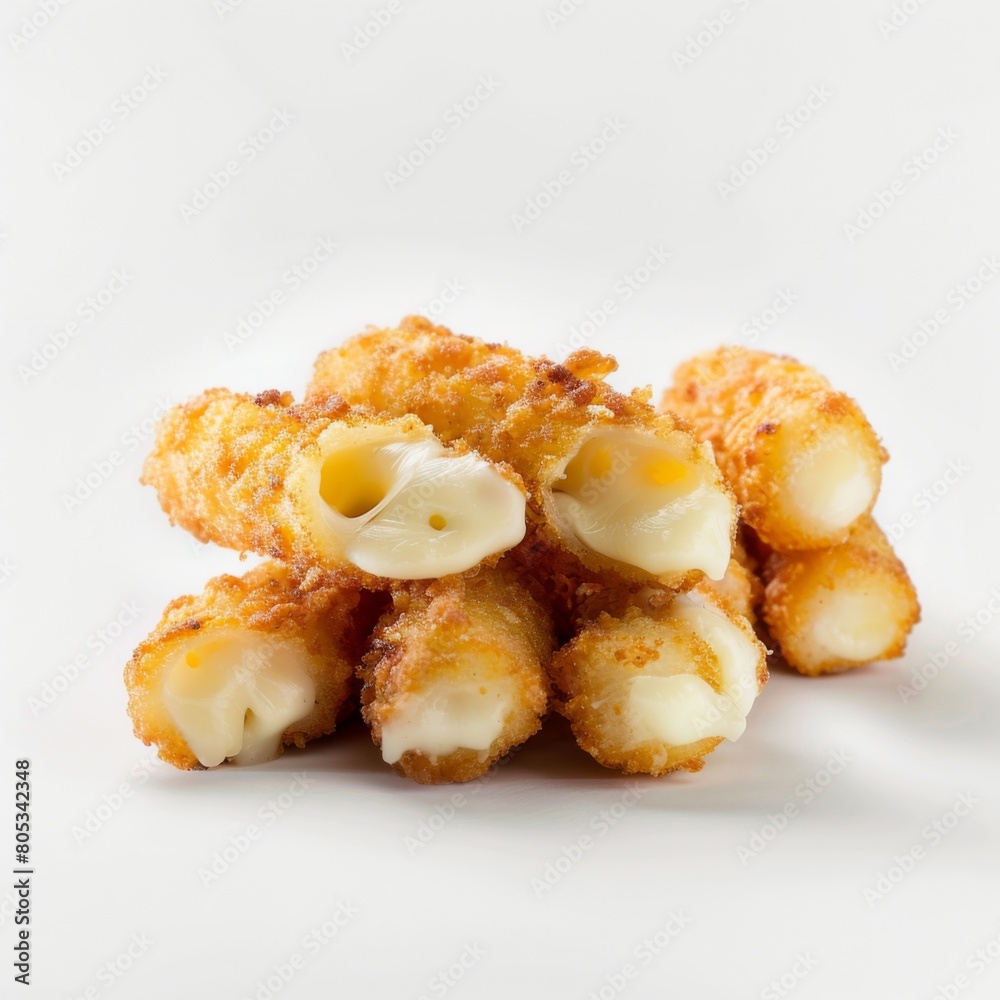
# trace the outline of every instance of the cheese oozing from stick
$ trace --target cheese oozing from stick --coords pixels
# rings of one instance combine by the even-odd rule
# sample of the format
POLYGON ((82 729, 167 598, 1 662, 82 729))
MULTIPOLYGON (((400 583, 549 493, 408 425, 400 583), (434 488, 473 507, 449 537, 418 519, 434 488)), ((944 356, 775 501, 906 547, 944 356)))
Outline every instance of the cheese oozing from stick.
POLYGON ((229 758, 242 765, 270 760, 278 754, 284 730, 310 713, 315 705, 315 684, 303 662, 305 654, 295 646, 245 631, 220 629, 181 644, 165 672, 163 703, 185 741, 203 766, 211 768, 229 758))
POLYGON ((654 437, 629 430, 603 429, 590 435, 566 464, 562 477, 553 487, 556 509, 582 544, 599 553, 656 575, 700 569, 715 580, 724 576, 730 557, 733 508, 729 498, 708 474, 715 468, 708 454, 698 465, 675 454, 668 445, 654 437))
POLYGON ((408 751, 422 753, 435 760, 461 749, 480 751, 484 756, 502 731, 514 704, 514 697, 507 680, 495 677, 479 682, 473 665, 462 670, 463 680, 452 682, 442 679, 430 685, 427 689, 404 696, 381 725, 381 747, 383 759, 393 765, 408 751))
POLYGON ((748 714, 759 693, 759 683, 757 675, 759 651, 755 642, 724 613, 694 591, 678 597, 673 604, 673 612, 676 618, 684 623, 711 648, 717 659, 721 692, 731 700, 743 718, 748 714))
POLYGON ((672 746, 682 746, 710 737, 722 737, 735 742, 746 728, 745 718, 728 697, 717 692, 700 676, 689 674, 676 674, 669 676, 639 676, 630 681, 629 707, 635 744, 653 740, 672 746))
POLYGON ((388 428, 333 426, 320 439, 322 462, 313 494, 320 507, 318 523, 334 539, 346 559, 364 571, 380 576, 404 579, 428 579, 465 571, 483 559, 518 544, 525 534, 525 499, 518 487, 476 453, 454 454, 432 436, 402 437, 388 428))
POLYGON ((675 598, 670 606, 669 617, 691 633, 709 650, 714 660, 716 689, 703 677, 688 671, 695 666, 690 643, 664 641, 654 661, 646 667, 646 673, 630 681, 628 705, 635 743, 653 739, 675 747, 710 737, 721 737, 734 742, 744 733, 747 716, 759 692, 758 667, 760 652, 756 642, 723 612, 694 591, 675 598))

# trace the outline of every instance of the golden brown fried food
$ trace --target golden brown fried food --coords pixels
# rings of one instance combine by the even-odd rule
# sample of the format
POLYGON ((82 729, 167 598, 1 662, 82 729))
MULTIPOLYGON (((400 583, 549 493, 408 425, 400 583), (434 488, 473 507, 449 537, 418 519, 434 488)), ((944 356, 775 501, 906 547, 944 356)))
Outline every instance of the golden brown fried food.
POLYGON ((529 518, 542 545, 568 552, 593 574, 614 572, 631 581, 657 576, 672 587, 688 586, 703 574, 721 578, 728 564, 735 525, 735 503, 706 445, 698 444, 681 421, 651 409, 646 391, 619 394, 602 380, 617 367, 614 360, 589 350, 576 352, 562 364, 527 357, 515 349, 460 336, 419 317, 407 317, 397 329, 370 330, 319 357, 308 397, 321 400, 336 392, 353 403, 369 403, 389 415, 416 414, 448 442, 460 440, 494 461, 507 463, 521 475, 529 491, 529 518))
POLYGON ((883 532, 871 517, 864 517, 854 529, 846 543, 814 551, 793 553, 772 553, 764 560, 762 570, 765 586, 762 615, 786 662, 803 674, 817 675, 846 669, 902 655, 909 634, 921 615, 914 586, 883 532))
POLYGON ((277 756, 284 745, 303 746, 307 741, 332 732, 350 694, 365 635, 372 622, 372 595, 365 597, 356 585, 314 571, 299 575, 282 564, 268 560, 239 578, 224 574, 209 581, 201 595, 181 597, 168 605, 157 628, 137 647, 124 673, 135 734, 147 745, 156 743, 162 759, 181 769, 215 766, 229 759, 250 764, 277 756))
POLYGON ((719 581, 706 579, 699 582, 694 589, 730 614, 743 617, 752 625, 756 623, 756 610, 763 599, 763 587, 756 573, 754 560, 750 557, 738 535, 733 555, 724 577, 719 581))
POLYGON ((732 346, 701 354, 683 364, 675 371, 673 387, 664 394, 661 406, 686 418, 714 448, 716 458, 741 503, 743 518, 771 548, 785 551, 817 548, 845 542, 852 526, 873 507, 881 482, 881 465, 889 458, 855 400, 836 390, 817 371, 790 358, 732 346))
POLYGON ((495 568, 482 567, 475 575, 397 585, 393 592, 393 605, 376 628, 370 652, 364 657, 362 712, 385 759, 397 772, 423 784, 471 780, 485 773, 495 761, 536 732, 546 711, 549 692, 544 668, 554 646, 551 621, 543 600, 509 558, 495 568))
POLYGON ((556 706, 569 721, 579 745, 602 765, 632 773, 659 775, 678 769, 698 771, 705 757, 725 739, 737 740, 745 728, 747 714, 767 678, 766 652, 746 618, 730 613, 697 589, 681 596, 647 588, 632 595, 618 588, 589 595, 581 606, 581 624, 577 635, 554 655, 550 672, 557 692, 556 706))
POLYGON ((215 388, 168 412, 159 426, 155 445, 144 466, 143 481, 155 487, 165 513, 200 539, 293 561, 312 561, 335 570, 349 564, 370 577, 427 578, 464 571, 520 542, 525 530, 523 489, 515 474, 488 463, 462 445, 447 449, 415 415, 391 419, 351 407, 337 398, 295 407, 289 395, 270 392, 253 397, 215 388))

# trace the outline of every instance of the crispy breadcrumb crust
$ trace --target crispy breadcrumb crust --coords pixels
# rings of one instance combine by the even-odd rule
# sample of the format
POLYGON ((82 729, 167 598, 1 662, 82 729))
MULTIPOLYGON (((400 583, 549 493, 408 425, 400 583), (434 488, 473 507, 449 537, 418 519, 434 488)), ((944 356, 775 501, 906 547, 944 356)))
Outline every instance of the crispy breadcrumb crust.
MULTIPOLYGON (((602 428, 632 430, 671 443, 681 459, 702 470, 707 480, 731 500, 735 533, 735 500, 704 446, 695 440, 687 423, 671 414, 657 414, 649 402, 650 390, 638 388, 628 395, 615 391, 603 379, 617 368, 615 360, 592 350, 576 351, 561 365, 543 358, 533 360, 514 348, 456 334, 419 316, 408 316, 397 328, 371 329, 320 355, 306 397, 319 403, 334 394, 391 415, 416 414, 445 441, 462 441, 493 461, 509 464, 522 478, 529 492, 529 521, 539 542, 580 562, 579 575, 615 573, 628 580, 646 580, 646 572, 588 549, 564 526, 552 495, 553 484, 561 477, 567 461, 591 432, 602 428)), ((666 576, 664 583, 685 590, 703 576, 700 570, 666 576)), ((567 560, 566 572, 573 573, 571 561, 567 560)))
POLYGON ((352 693, 354 673, 361 656, 363 642, 377 612, 376 595, 364 594, 353 580, 312 570, 300 572, 274 561, 265 561, 240 577, 222 575, 209 580, 201 594, 178 597, 167 606, 157 627, 138 645, 125 669, 125 682, 129 697, 128 708, 136 736, 147 745, 156 744, 161 759, 181 769, 202 769, 163 704, 162 689, 173 654, 194 637, 229 630, 245 631, 298 650, 317 690, 314 710, 283 732, 282 744, 302 747, 307 741, 332 732, 352 693))
POLYGON ((890 598, 895 607, 893 639, 875 660, 895 659, 904 653, 908 636, 920 619, 921 610, 913 583, 886 536, 871 517, 866 517, 855 527, 846 543, 814 551, 791 553, 772 552, 763 559, 762 572, 765 583, 762 616, 785 661, 798 672, 812 676, 841 671, 867 664, 872 660, 832 659, 817 650, 812 639, 813 618, 808 614, 808 606, 819 591, 849 587, 890 598))
POLYGON ((545 668, 554 646, 551 617, 541 592, 509 558, 495 568, 482 568, 475 574, 396 584, 392 592, 392 606, 378 623, 359 673, 362 682, 362 714, 371 727, 373 741, 381 747, 382 727, 410 696, 418 696, 432 684, 462 679, 463 665, 476 656, 484 671, 498 671, 516 682, 516 703, 506 719, 503 731, 485 752, 463 748, 439 757, 408 750, 392 768, 399 774, 424 784, 469 781, 484 774, 502 756, 537 732, 546 713, 549 691, 545 668))
MULTIPOLYGON (((317 563, 328 569, 354 573, 359 582, 376 589, 385 582, 346 563, 336 544, 316 526, 317 498, 308 494, 302 470, 321 467, 320 436, 334 423, 355 427, 374 423, 423 440, 433 435, 415 415, 391 419, 361 407, 350 407, 341 397, 331 396, 294 405, 290 394, 271 391, 252 396, 216 387, 169 411, 159 423, 155 444, 144 464, 142 482, 155 487, 161 506, 172 522, 183 527, 200 540, 243 551, 247 550, 291 562, 317 563)), ((496 466, 498 473, 522 489, 520 481, 509 469, 496 466)), ((457 455, 469 450, 460 442, 451 449, 457 455)), ((495 564, 501 552, 490 557, 495 564)))
POLYGON ((704 579, 693 588, 729 614, 743 617, 752 625, 756 623, 756 610, 763 597, 763 585, 750 567, 749 559, 741 545, 737 541, 737 554, 731 559, 725 575, 720 581, 704 579))
POLYGON ((888 455, 857 403, 844 393, 835 391, 825 377, 793 358, 738 347, 723 347, 693 357, 676 368, 673 385, 662 395, 661 408, 680 414, 694 426, 699 436, 712 444, 717 461, 740 501, 742 518, 772 548, 783 550, 811 549, 845 542, 851 527, 822 534, 782 515, 775 502, 781 488, 762 463, 780 444, 780 430, 792 411, 808 406, 811 417, 811 429, 794 443, 801 450, 825 428, 837 425, 849 429, 877 484, 888 455))

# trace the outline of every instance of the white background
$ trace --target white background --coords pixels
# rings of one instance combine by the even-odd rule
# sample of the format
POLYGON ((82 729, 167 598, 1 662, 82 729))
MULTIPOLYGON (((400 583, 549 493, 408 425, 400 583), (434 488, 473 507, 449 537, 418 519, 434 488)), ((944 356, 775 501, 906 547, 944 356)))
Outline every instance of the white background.
MULTIPOLYGON (((968 958, 998 940, 998 624, 996 424, 1000 281, 957 292, 1000 247, 998 6, 988 0, 908 0, 893 30, 891 0, 730 2, 646 3, 587 2, 555 24, 555 2, 405 2, 364 50, 346 50, 377 4, 246 0, 229 11, 206 0, 72 0, 46 23, 41 4, 10 0, 0 16, 3 157, 0 195, 3 449, 0 608, 4 625, 3 764, 11 790, 15 757, 31 757, 34 786, 34 997, 444 996, 439 973, 477 945, 483 955, 446 994, 461 997, 727 997, 867 998, 996 997, 1000 970, 968 958), (137 478, 156 409, 208 386, 302 391, 316 353, 364 327, 427 308, 457 330, 559 356, 575 331, 621 360, 616 385, 663 384, 683 356, 723 342, 750 344, 751 325, 782 291, 794 302, 754 343, 803 358, 859 398, 892 454, 877 512, 915 576, 925 613, 904 661, 819 681, 777 674, 756 706, 744 739, 713 754, 702 774, 632 782, 592 764, 556 725, 481 786, 421 789, 391 774, 360 728, 261 768, 186 774, 154 766, 125 718, 121 667, 167 601, 240 564, 236 554, 201 548, 169 525, 137 478), (207 887, 198 872, 254 825, 262 834, 207 887), (512 218, 567 168, 573 180, 528 227, 512 218), (282 279, 323 237, 338 247, 298 289, 282 279), (386 178, 438 127, 446 138, 402 184, 386 178), (593 846, 544 892, 534 882, 584 835, 593 846), (358 912, 323 948, 302 944, 342 903, 358 912), (313 784, 273 824, 262 817, 302 770, 313 784), (241 151, 278 109, 294 119, 251 159, 241 151), (232 159, 240 169, 197 215, 182 211, 232 159), (285 296, 271 316, 233 346, 239 324, 276 289, 285 296), (655 248, 670 259, 627 297, 619 290, 655 248), (737 191, 719 189, 753 148, 771 150, 737 191), (924 855, 877 901, 870 890, 918 845, 924 855), (674 913, 686 924, 651 961, 643 945, 674 913), (851 760, 810 802, 806 785, 839 752, 851 760), (898 693, 934 657, 948 662, 914 699, 898 693), (484 79, 495 89, 466 118, 449 111, 484 79), (98 314, 85 305, 123 269, 129 281, 98 314), (622 133, 591 161, 579 154, 615 118, 622 133), (612 826, 600 817, 636 785, 642 794, 612 826), (99 486, 79 504, 66 499, 96 469, 99 486), (963 793, 979 803, 952 827, 949 811, 963 793), (777 123, 823 89, 797 128, 777 123), (87 156, 84 136, 104 118, 112 126, 87 156), (269 977, 299 953, 304 961, 287 984, 269 977), (604 324, 580 325, 609 298, 615 309, 604 324), (893 204, 858 215, 896 180, 893 204), (768 822, 788 805, 794 814, 779 834, 768 822), (923 154, 938 135, 950 135, 943 153, 923 154), (919 331, 944 309, 935 337, 919 331), (140 88, 126 117, 120 94, 140 88), (25 41, 24 17, 44 25, 25 41)), ((10 891, 0 887, 5 983, 12 977, 10 891)), ((14 866, 9 831, 0 862, 14 866)))

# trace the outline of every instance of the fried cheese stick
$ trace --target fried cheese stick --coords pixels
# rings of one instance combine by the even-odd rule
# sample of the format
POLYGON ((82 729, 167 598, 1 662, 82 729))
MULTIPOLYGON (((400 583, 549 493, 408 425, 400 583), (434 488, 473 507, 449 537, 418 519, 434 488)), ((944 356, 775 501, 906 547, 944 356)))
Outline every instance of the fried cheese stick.
POLYGON ((550 612, 509 558, 494 568, 483 567, 475 574, 435 581, 398 584, 393 591, 393 605, 378 624, 361 673, 363 714, 385 759, 396 772, 424 784, 467 781, 482 775, 502 756, 536 732, 547 709, 548 693, 545 665, 554 647, 550 612))
POLYGON ((677 368, 673 385, 663 396, 662 407, 692 422, 700 436, 712 444, 717 460, 740 501, 742 517, 769 547, 782 551, 818 548, 844 542, 856 521, 871 510, 881 484, 881 465, 889 458, 857 403, 844 393, 835 391, 820 373, 793 359, 738 347, 725 347, 696 356, 677 368))
POLYGON ((698 588, 680 596, 646 588, 636 593, 598 592, 581 605, 581 624, 575 637, 554 655, 550 673, 558 694, 554 705, 569 720, 578 744, 602 765, 629 773, 660 775, 677 769, 700 771, 705 757, 725 739, 737 740, 745 730, 746 717, 767 678, 766 652, 746 618, 729 612, 698 588))
POLYGON ((334 731, 336 722, 349 697, 367 626, 372 617, 358 586, 313 571, 300 576, 284 565, 268 560, 239 578, 224 574, 209 581, 200 595, 181 597, 168 605, 158 626, 136 649, 124 672, 135 735, 147 745, 156 743, 162 759, 180 769, 209 768, 229 759, 239 763, 254 763, 277 757, 284 745, 297 745, 334 731))
POLYGON ((765 584, 762 616, 785 661, 800 673, 814 676, 898 657, 903 653, 909 633, 920 618, 920 607, 914 586, 883 532, 871 517, 863 517, 844 544, 807 552, 787 553, 773 552, 762 561, 762 573, 765 584))
POLYGON ((165 513, 199 539, 292 561, 311 560, 333 570, 349 564, 374 578, 431 578, 464 571, 518 543, 525 533, 525 498, 516 475, 489 463, 462 445, 447 449, 414 415, 393 419, 352 408, 339 399, 295 407, 289 395, 271 391, 255 397, 215 388, 168 412, 159 425, 155 445, 144 465, 143 481, 154 486, 165 513))
POLYGON ((397 329, 369 330, 318 358, 308 398, 321 399, 335 393, 354 403, 366 402, 388 415, 416 414, 446 441, 462 441, 494 461, 507 463, 523 478, 529 493, 529 514, 543 543, 570 553, 593 573, 615 572, 632 581, 655 575, 671 586, 684 587, 703 575, 722 577, 729 560, 735 524, 735 501, 713 460, 710 447, 697 442, 682 422, 667 414, 657 415, 640 389, 627 396, 612 390, 603 379, 617 367, 614 360, 592 351, 577 351, 563 364, 529 358, 512 348, 461 336, 419 317, 407 317, 397 329))

